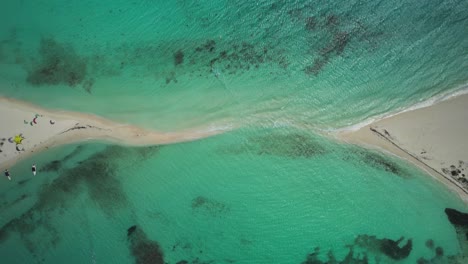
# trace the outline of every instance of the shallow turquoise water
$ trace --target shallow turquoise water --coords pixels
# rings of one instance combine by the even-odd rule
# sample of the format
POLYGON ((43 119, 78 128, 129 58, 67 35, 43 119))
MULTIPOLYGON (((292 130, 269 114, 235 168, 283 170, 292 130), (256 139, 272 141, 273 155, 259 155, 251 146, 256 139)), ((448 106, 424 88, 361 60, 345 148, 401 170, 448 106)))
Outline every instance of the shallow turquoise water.
MULTIPOLYGON (((413 241, 412 253, 400 263, 413 263, 421 257, 430 258, 435 254, 424 245, 429 238, 443 248, 446 255, 459 254, 459 246, 454 229, 445 216, 444 208, 468 209, 453 193, 410 165, 384 155, 355 147, 338 144, 317 136, 289 130, 244 129, 239 131, 195 142, 148 148, 125 148, 100 144, 75 145, 53 150, 33 160, 43 166, 33 179, 25 169, 32 160, 23 162, 11 169, 14 174, 12 184, 2 184, 1 254, 6 263, 32 263, 36 261, 47 263, 132 263, 126 229, 137 224, 151 240, 158 242, 168 264, 187 259, 191 263, 300 263, 319 246, 321 250, 320 259, 326 260, 329 249, 341 261, 349 251, 346 245, 352 245, 359 235, 369 235, 396 240, 402 236, 413 241), (49 162, 58 158, 54 169, 49 162), (24 193, 26 198, 16 201, 24 193)), ((372 249, 355 246, 354 257, 366 251, 372 264, 377 256, 383 263, 391 263, 391 259, 372 249)))
POLYGON ((127 229, 137 224, 136 238, 144 236, 158 244, 167 264, 185 260, 191 263, 302 263, 319 246, 319 258, 325 262, 330 249, 338 260, 344 260, 352 245, 355 260, 367 254, 371 263, 415 263, 418 258, 431 258, 435 253, 424 245, 429 238, 443 248, 446 256, 460 254, 455 231, 444 214, 445 207, 468 210, 458 197, 420 171, 400 160, 356 147, 339 144, 311 133, 292 128, 333 129, 355 124, 374 116, 399 110, 431 97, 457 90, 467 83, 468 22, 466 15, 467 1, 381 1, 377 2, 341 1, 330 3, 322 1, 118 1, 3 1, 0 10, 0 94, 52 108, 83 111, 160 130, 174 130, 205 126, 213 127, 231 125, 242 128, 226 134, 190 143, 144 148, 123 148, 99 143, 67 146, 42 153, 11 168, 13 182, 0 182, 0 255, 4 263, 135 263, 131 249, 134 240, 127 238, 127 229), (397 261, 391 260, 376 249, 384 238, 396 240, 403 236, 413 242, 409 257, 397 261), (366 240, 368 247, 359 247, 355 240, 363 235, 377 236, 366 240), (39 176, 29 176, 29 165, 38 163, 39 176))
POLYGON ((342 1, 331 3, 320 1, 112 1, 6 1, 1 7, 2 24, 0 28, 1 52, 0 60, 1 94, 34 102, 48 107, 85 111, 153 128, 172 130, 206 124, 260 122, 271 124, 279 120, 309 124, 320 129, 331 129, 353 124, 369 117, 402 108, 441 93, 454 90, 466 84, 468 21, 464 12, 468 7, 467 1, 380 1, 376 2, 342 1))

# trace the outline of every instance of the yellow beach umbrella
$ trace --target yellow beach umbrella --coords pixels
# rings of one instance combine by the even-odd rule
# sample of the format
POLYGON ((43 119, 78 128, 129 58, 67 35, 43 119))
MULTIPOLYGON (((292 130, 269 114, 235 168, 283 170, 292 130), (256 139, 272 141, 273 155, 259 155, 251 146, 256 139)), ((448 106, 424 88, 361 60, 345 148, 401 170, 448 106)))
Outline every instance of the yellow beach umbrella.
POLYGON ((23 135, 16 135, 13 140, 16 144, 21 144, 23 139, 25 139, 21 136, 23 135))

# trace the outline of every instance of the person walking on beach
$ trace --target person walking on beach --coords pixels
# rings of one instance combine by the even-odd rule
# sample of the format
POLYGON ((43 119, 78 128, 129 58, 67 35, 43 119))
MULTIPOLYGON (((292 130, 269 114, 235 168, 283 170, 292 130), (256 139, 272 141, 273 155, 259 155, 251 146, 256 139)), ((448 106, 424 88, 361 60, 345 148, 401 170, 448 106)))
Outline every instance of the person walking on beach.
POLYGON ((36 164, 33 164, 32 167, 32 172, 35 177, 36 174, 36 164))
POLYGON ((6 177, 10 180, 11 180, 10 173, 7 168, 6 170, 5 168, 5 172, 4 172, 6 177))

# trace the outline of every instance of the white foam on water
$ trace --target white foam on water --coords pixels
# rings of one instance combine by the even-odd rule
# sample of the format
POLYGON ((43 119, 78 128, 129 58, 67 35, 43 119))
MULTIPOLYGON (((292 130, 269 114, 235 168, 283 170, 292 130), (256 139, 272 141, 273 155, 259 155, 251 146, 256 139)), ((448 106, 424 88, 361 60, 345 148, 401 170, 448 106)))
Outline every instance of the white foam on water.
POLYGON ((348 126, 336 129, 325 130, 325 132, 337 132, 352 131, 356 131, 362 128, 380 120, 394 116, 400 114, 418 109, 429 107, 436 104, 453 98, 461 95, 468 94, 468 82, 454 89, 437 95, 430 98, 426 100, 423 100, 405 108, 400 108, 395 111, 375 116, 367 119, 361 122, 348 126))

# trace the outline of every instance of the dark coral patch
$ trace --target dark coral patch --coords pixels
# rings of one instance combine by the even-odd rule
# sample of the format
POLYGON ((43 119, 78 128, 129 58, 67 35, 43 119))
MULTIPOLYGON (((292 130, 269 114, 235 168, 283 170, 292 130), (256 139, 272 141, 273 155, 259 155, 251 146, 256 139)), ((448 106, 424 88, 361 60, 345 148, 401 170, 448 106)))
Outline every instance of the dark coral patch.
POLYGON ((230 210, 228 206, 222 203, 215 200, 211 199, 201 196, 197 196, 192 200, 192 204, 191 205, 192 209, 198 212, 204 212, 212 216, 218 216, 227 212, 230 210))
POLYGON ((432 239, 428 239, 425 243, 426 247, 430 249, 433 249, 434 247, 434 241, 432 239))
POLYGON ((363 235, 359 235, 355 241, 355 245, 362 247, 375 252, 383 254, 388 257, 394 260, 401 260, 407 258, 411 252, 412 248, 412 239, 408 239, 406 243, 402 246, 399 244, 405 239, 402 237, 397 240, 388 239, 388 238, 379 239, 375 236, 363 235))
POLYGON ((174 65, 177 66, 183 63, 184 61, 184 54, 182 50, 178 50, 178 51, 174 53, 174 65))
POLYGON ((381 242, 380 248, 383 253, 389 257, 395 260, 400 260, 408 257, 412 249, 412 241, 410 238, 404 246, 400 247, 399 244, 402 240, 403 238, 400 239, 396 241, 389 239, 383 238, 381 242))
POLYGON ((317 25, 317 22, 315 17, 311 16, 306 18, 306 22, 305 26, 306 30, 311 31, 315 30, 317 25))
POLYGON ((324 154, 328 151, 320 142, 310 135, 297 132, 284 133, 280 132, 267 132, 262 136, 254 136, 250 137, 245 141, 243 143, 230 146, 227 150, 223 148, 223 152, 234 154, 246 153, 260 155, 268 155, 295 158, 311 158, 315 156, 324 154))
POLYGON ((82 86, 85 91, 90 94, 92 93, 92 89, 95 81, 94 80, 93 78, 89 79, 88 79, 83 82, 82 86))
POLYGON ((305 67, 304 72, 309 75, 313 75, 317 76, 324 66, 328 63, 329 59, 320 57, 321 58, 316 58, 313 63, 314 64, 305 67))
POLYGON ((191 56, 190 61, 196 61, 206 66, 206 68, 210 74, 216 73, 217 78, 220 73, 233 74, 243 73, 252 69, 257 68, 266 63, 275 63, 281 68, 285 69, 289 66, 289 62, 284 54, 284 50, 276 50, 272 52, 270 47, 264 45, 260 46, 257 46, 245 40, 239 43, 237 42, 227 42, 219 44, 213 40, 209 39, 204 43, 196 46, 191 56), (216 52, 219 48, 220 52, 216 52))
POLYGON ((376 153, 372 153, 371 152, 364 154, 364 157, 363 157, 366 162, 366 164, 368 164, 377 168, 382 169, 393 174, 398 175, 404 175, 404 173, 402 169, 394 162, 383 156, 376 153))
POLYGON ((62 162, 59 160, 54 160, 47 163, 39 169, 41 170, 39 171, 48 172, 53 171, 55 172, 62 168, 62 162))
MULTIPOLYGON (((445 256, 443 248, 439 246, 435 247, 434 242, 431 238, 430 241, 430 246, 427 247, 432 250, 434 255, 432 258, 428 259, 422 257, 417 260, 417 264, 425 264, 444 263, 466 263, 467 258, 465 257, 463 253, 458 255, 449 256, 445 256)), ((428 243, 426 241, 426 247, 428 243)))
POLYGON ((291 157, 303 157, 308 158, 325 153, 325 148, 318 142, 311 137, 303 134, 295 133, 290 133, 286 134, 270 134, 265 136, 257 137, 253 137, 249 139, 249 144, 251 144, 253 148, 257 150, 257 154, 262 155, 271 155, 291 157))
POLYGON ((353 147, 349 150, 349 154, 343 159, 348 160, 353 160, 359 164, 363 163, 369 166, 377 169, 386 171, 395 175, 400 176, 404 178, 408 178, 411 177, 411 173, 409 170, 402 166, 395 160, 391 157, 378 152, 353 147))
POLYGON ((75 86, 81 83, 85 80, 87 73, 86 59, 76 53, 72 46, 59 43, 50 38, 41 39, 39 51, 39 60, 28 73, 27 82, 33 85, 64 85, 75 86))
POLYGON ((306 260, 301 263, 304 264, 357 264, 368 264, 369 262, 367 255, 367 254, 363 253, 361 258, 361 254, 358 254, 355 256, 353 248, 351 246, 348 253, 343 260, 339 261, 338 261, 331 250, 327 254, 328 261, 323 261, 319 259, 320 252, 320 248, 316 247, 313 253, 307 255, 306 260))
POLYGON ((328 17, 326 19, 325 25, 328 27, 334 27, 339 25, 339 19, 337 15, 331 14, 332 15, 328 15, 328 17))
POLYGON ((43 166, 42 166, 38 169, 42 172, 56 172, 63 168, 63 164, 70 160, 83 151, 83 146, 80 145, 75 148, 72 152, 68 154, 60 160, 54 160, 47 163, 43 166))
POLYGON ((447 208, 446 207, 445 212, 450 222, 454 225, 458 227, 468 228, 468 213, 463 213, 455 209, 447 208))
POLYGON ((133 234, 133 231, 134 233, 136 229, 136 225, 131 226, 130 228, 128 228, 127 232, 127 236, 129 236, 133 234))
POLYGON ((72 168, 64 168, 58 165, 71 158, 81 151, 80 147, 77 148, 62 160, 54 162, 51 169, 57 170, 61 169, 61 175, 48 184, 42 186, 38 194, 38 201, 28 210, 18 217, 13 219, 2 227, 0 229, 0 242, 8 237, 10 233, 15 232, 21 235, 22 240, 28 245, 28 249, 32 253, 37 253, 39 244, 32 242, 33 238, 35 232, 43 230, 50 236, 42 236, 41 245, 54 245, 60 240, 59 233, 55 226, 51 224, 55 216, 54 214, 61 211, 65 212, 69 202, 73 201, 83 190, 87 190, 89 196, 93 201, 97 205, 109 216, 113 216, 117 209, 128 207, 127 197, 116 175, 116 170, 118 167, 118 159, 137 153, 142 160, 148 157, 158 149, 153 147, 149 150, 143 150, 143 148, 127 148, 115 146, 108 146, 103 150, 89 157, 81 162, 76 166, 72 168))
POLYGON ((149 239, 142 229, 136 226, 132 226, 127 230, 127 234, 129 242, 129 247, 131 253, 135 259, 135 264, 165 264, 164 260, 163 253, 158 243, 149 239))
MULTIPOLYGON (((347 16, 340 15, 332 13, 326 13, 316 16, 309 16, 304 18, 306 31, 309 32, 311 41, 310 50, 314 59, 312 65, 308 65, 304 67, 304 72, 309 75, 313 75, 317 76, 326 65, 334 59, 334 57, 341 56, 345 51, 349 45, 352 39, 361 42, 366 42, 371 45, 370 50, 374 50, 377 45, 377 39, 383 35, 382 31, 374 32, 368 26, 357 20, 352 20, 347 16), (323 41, 317 42, 317 38, 323 41)), ((303 17, 303 13, 291 12, 295 16, 303 17)))

